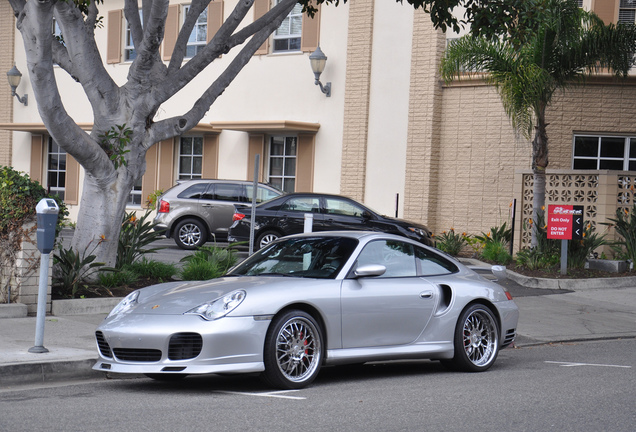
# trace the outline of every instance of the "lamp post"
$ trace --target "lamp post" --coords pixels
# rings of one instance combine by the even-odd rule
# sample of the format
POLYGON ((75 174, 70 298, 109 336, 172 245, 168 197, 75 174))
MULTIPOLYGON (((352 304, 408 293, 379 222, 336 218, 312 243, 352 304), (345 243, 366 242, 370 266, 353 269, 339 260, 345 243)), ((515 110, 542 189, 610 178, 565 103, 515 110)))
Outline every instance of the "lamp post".
POLYGON ((327 61, 327 57, 322 51, 319 46, 309 57, 311 67, 315 77, 315 84, 319 86, 321 90, 327 97, 331 97, 331 82, 326 83, 324 86, 320 81, 320 76, 324 70, 327 61))
POLYGON ((11 70, 7 72, 7 76, 10 87, 11 87, 12 95, 16 97, 18 101, 26 106, 28 105, 28 95, 25 94, 22 98, 16 92, 16 90, 19 85, 21 81, 22 75, 15 65, 14 65, 11 70))

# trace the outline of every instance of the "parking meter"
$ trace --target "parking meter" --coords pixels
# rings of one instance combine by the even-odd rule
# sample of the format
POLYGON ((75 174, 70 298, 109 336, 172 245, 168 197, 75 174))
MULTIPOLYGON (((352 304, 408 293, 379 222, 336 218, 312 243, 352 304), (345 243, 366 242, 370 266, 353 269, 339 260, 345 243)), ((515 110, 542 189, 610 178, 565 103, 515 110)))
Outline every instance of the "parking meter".
POLYGON ((50 351, 43 346, 45 320, 47 299, 48 277, 49 264, 50 260, 50 252, 54 249, 55 235, 55 231, 59 212, 59 208, 55 200, 48 198, 44 198, 38 202, 36 206, 37 226, 36 236, 38 249, 41 253, 40 272, 38 294, 35 340, 35 345, 27 351, 31 353, 46 353, 50 351))
POLYGON ((46 254, 50 253, 54 249, 55 233, 59 210, 59 208, 55 200, 50 198, 44 198, 38 202, 36 207, 37 221, 37 246, 40 252, 46 254))

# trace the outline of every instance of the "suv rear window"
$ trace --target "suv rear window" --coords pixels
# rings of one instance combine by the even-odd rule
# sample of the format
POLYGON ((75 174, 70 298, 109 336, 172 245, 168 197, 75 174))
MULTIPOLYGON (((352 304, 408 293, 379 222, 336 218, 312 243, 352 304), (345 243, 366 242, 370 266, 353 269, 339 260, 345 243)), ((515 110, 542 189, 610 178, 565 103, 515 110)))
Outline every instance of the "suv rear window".
POLYGON ((191 199, 197 199, 201 198, 201 196, 205 191, 209 185, 206 183, 197 183, 182 191, 178 196, 178 198, 191 199))
POLYGON ((243 189, 241 185, 222 183, 216 183, 215 186, 215 199, 218 200, 237 202, 243 201, 242 197, 243 195, 243 189))

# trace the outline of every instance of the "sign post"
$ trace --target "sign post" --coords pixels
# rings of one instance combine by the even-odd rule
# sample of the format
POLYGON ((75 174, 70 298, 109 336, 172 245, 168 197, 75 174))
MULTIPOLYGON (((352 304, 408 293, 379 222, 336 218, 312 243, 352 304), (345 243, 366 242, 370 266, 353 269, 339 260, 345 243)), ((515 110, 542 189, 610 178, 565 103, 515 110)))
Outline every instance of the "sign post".
POLYGON ((584 207, 571 205, 548 205, 547 230, 547 239, 558 239, 562 240, 561 245, 561 274, 565 275, 567 271, 567 258, 568 240, 583 239, 583 217, 584 207))

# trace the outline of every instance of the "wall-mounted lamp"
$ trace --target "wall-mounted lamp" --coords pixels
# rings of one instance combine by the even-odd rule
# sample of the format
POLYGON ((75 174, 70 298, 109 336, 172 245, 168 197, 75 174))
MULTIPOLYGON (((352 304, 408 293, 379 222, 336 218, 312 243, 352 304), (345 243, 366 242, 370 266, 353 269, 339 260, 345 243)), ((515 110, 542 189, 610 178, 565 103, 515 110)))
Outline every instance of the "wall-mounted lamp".
POLYGON ((325 86, 320 82, 320 76, 324 69, 327 61, 327 57, 321 50, 319 46, 309 57, 310 62, 312 70, 315 76, 315 84, 320 86, 321 91, 329 98, 331 94, 331 82, 327 82, 325 86))
POLYGON ((22 98, 15 92, 20 83, 22 75, 15 65, 14 65, 12 69, 7 73, 8 81, 10 85, 13 97, 14 95, 18 100, 18 101, 26 106, 28 105, 28 96, 26 93, 22 98))

